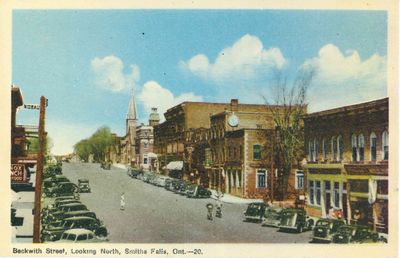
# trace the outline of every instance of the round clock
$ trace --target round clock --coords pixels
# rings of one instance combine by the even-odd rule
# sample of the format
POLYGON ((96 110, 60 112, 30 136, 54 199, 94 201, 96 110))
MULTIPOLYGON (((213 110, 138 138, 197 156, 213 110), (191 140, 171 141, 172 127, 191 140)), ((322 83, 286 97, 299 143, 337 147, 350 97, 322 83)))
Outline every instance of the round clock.
POLYGON ((239 121, 238 117, 234 114, 232 114, 228 119, 228 123, 231 127, 235 127, 238 126, 239 122, 239 121))

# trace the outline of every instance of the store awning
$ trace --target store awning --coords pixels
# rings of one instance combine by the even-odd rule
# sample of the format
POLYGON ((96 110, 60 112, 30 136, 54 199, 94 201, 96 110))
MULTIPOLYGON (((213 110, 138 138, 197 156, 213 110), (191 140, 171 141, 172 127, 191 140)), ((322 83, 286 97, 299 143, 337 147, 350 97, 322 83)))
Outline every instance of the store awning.
POLYGON ((169 163, 168 163, 166 167, 166 169, 171 170, 182 170, 183 168, 183 161, 173 161, 169 163))

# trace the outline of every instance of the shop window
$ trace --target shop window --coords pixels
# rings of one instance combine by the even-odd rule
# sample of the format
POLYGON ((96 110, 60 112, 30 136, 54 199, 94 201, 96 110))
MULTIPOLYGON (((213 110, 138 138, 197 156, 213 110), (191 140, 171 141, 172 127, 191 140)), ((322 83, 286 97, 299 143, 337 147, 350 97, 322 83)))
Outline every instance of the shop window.
POLYGON ((388 180, 378 180, 377 183, 377 192, 378 194, 387 195, 388 193, 388 180))
POLYGON ((354 179, 353 180, 349 180, 350 190, 351 192, 368 193, 369 190, 368 185, 368 180, 354 179))
POLYGON ((336 137, 332 137, 331 142, 331 146, 333 157, 333 161, 337 161, 337 140, 336 142, 337 138, 336 137))
POLYGON ((353 134, 352 137, 352 161, 357 161, 357 136, 353 134))
POLYGON ((257 188, 265 188, 266 186, 266 170, 260 169, 261 170, 257 170, 257 179, 256 177, 257 182, 256 185, 257 183, 257 188))
POLYGON ((359 159, 357 160, 362 161, 364 161, 364 138, 363 134, 360 134, 358 138, 358 142, 359 146, 358 145, 359 155, 358 154, 359 159))
POLYGON ((316 181, 316 185, 315 189, 317 190, 315 190, 316 196, 316 203, 317 205, 321 205, 321 183, 320 181, 316 181))
POLYGON ((257 144, 253 145, 253 160, 261 160, 261 146, 262 145, 257 144))
POLYGON ((238 175, 238 187, 241 188, 242 186, 242 171, 240 170, 237 171, 238 175))
POLYGON ((388 132, 386 131, 384 131, 382 135, 382 140, 383 156, 383 160, 388 160, 389 153, 388 144, 388 132))
POLYGON ((376 161, 376 136, 374 132, 372 132, 370 136, 370 160, 372 161, 376 161))
POLYGON ((304 187, 304 172, 301 170, 297 170, 296 172, 295 183, 296 189, 303 189, 304 187))
POLYGON ((236 175, 237 171, 235 170, 232 171, 233 179, 233 186, 236 187, 237 187, 237 180, 236 175))
POLYGON ((313 180, 309 180, 309 188, 308 186, 309 192, 309 202, 312 206, 314 203, 314 199, 315 201, 314 194, 315 196, 314 186, 315 188, 314 182, 313 180))
POLYGON ((344 147, 343 140, 342 136, 338 136, 337 141, 337 143, 338 147, 337 145, 338 151, 338 157, 340 161, 343 160, 344 147))
POLYGON ((340 204, 339 186, 339 182, 334 182, 334 206, 338 208, 339 208, 340 204))

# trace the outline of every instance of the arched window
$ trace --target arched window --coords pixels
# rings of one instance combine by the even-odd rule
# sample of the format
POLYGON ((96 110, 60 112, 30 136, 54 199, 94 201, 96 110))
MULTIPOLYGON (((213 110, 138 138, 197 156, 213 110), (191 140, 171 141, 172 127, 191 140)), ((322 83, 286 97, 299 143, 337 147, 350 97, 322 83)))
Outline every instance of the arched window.
POLYGON ((333 157, 333 161, 336 161, 337 159, 337 140, 336 142, 337 138, 336 137, 332 137, 331 140, 331 146, 333 157))
POLYGON ((358 137, 358 143, 359 157, 358 155, 359 159, 357 160, 361 161, 364 161, 364 138, 363 134, 360 134, 358 137))
POLYGON ((377 152, 376 145, 376 140, 377 140, 376 136, 374 132, 372 132, 370 136, 370 160, 372 161, 376 161, 376 156, 377 152))
POLYGON ((382 148, 383 156, 383 160, 388 160, 389 156, 388 141, 388 132, 385 130, 382 134, 382 148))
POLYGON ((352 161, 357 161, 357 146, 358 144, 357 137, 354 133, 352 136, 352 161))
POLYGON ((343 155, 344 149, 343 144, 343 140, 342 136, 338 136, 337 139, 337 145, 338 153, 338 157, 340 161, 343 160, 343 155))

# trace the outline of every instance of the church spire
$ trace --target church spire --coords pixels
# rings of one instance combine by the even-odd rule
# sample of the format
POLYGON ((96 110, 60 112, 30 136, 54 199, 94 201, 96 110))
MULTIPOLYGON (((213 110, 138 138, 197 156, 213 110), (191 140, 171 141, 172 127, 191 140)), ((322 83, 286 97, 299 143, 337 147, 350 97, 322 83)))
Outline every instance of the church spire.
POLYGON ((132 89, 131 98, 129 102, 128 110, 127 115, 127 120, 136 120, 138 119, 137 112, 135 97, 135 94, 134 89, 132 89))

